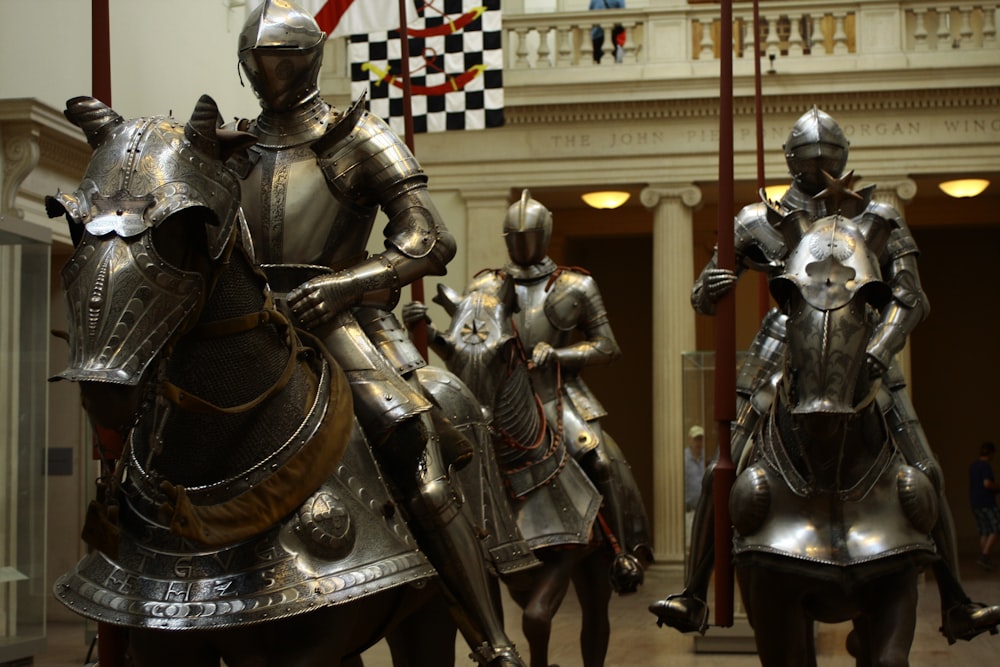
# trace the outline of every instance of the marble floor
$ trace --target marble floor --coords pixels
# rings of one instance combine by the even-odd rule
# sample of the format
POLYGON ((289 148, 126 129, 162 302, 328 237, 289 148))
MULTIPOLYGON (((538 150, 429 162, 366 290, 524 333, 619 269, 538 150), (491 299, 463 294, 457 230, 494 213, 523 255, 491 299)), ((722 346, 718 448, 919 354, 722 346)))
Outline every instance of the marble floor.
MULTIPOLYGON (((656 626, 654 617, 645 609, 649 603, 667 593, 679 591, 681 575, 678 569, 654 566, 647 574, 646 582, 637 594, 613 598, 611 607, 612 637, 605 667, 747 667, 759 664, 753 653, 707 653, 696 650, 694 637, 656 626)), ((921 583, 917 636, 912 647, 910 664, 914 667, 980 666, 1000 665, 1000 636, 981 635, 971 642, 960 642, 950 646, 937 630, 940 620, 936 587, 932 578, 921 583)), ((48 650, 35 658, 37 667, 74 667, 86 664, 89 646, 84 624, 80 623, 50 623, 48 629, 48 650)), ((581 665, 577 643, 579 628, 579 608, 571 593, 556 618, 549 662, 564 667, 581 665)), ((847 624, 818 626, 817 641, 820 667, 846 667, 854 664, 844 651, 844 639, 849 628, 847 624)), ((973 599, 1000 603, 1000 570, 985 572, 970 560, 962 565, 967 591, 973 599)), ((516 607, 508 598, 504 602, 511 638, 526 652, 526 642, 520 632, 516 607)), ((382 643, 364 654, 365 667, 391 667, 388 651, 382 643)), ((736 629, 710 628, 708 638, 740 634, 736 629)), ((460 643, 457 654, 464 657, 469 651, 460 643)), ((729 645, 745 644, 736 636, 729 645)), ((473 663, 459 659, 459 665, 473 663)))

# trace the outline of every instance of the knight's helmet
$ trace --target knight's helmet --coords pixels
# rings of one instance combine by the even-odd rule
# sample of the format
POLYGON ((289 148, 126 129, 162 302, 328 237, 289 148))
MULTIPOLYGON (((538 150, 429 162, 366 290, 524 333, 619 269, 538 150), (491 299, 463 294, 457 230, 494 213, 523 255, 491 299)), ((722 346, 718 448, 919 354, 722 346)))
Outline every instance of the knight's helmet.
POLYGON ((783 147, 790 174, 800 190, 809 195, 816 195, 824 189, 825 183, 822 173, 824 171, 837 179, 842 175, 847 163, 849 147, 849 143, 843 131, 832 117, 814 106, 796 121, 783 147))
POLYGON ((310 14, 287 0, 266 0, 250 14, 239 37, 238 44, 239 61, 264 109, 275 111, 285 111, 295 108, 318 93, 318 75, 322 63, 323 47, 327 37, 310 14))
POLYGON ((503 234, 510 258, 516 265, 527 266, 539 263, 546 257, 552 231, 552 215, 544 205, 532 198, 528 189, 523 189, 520 200, 509 207, 503 223, 503 234))

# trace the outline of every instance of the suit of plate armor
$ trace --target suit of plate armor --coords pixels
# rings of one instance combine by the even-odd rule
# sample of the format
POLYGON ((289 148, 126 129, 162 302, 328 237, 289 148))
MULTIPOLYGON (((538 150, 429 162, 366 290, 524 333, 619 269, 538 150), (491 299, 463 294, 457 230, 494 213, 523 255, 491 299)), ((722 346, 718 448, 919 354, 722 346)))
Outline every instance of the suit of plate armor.
POLYGON ((287 304, 302 325, 320 333, 352 386, 356 413, 377 458, 410 515, 417 540, 438 571, 459 626, 481 665, 511 666, 523 664, 501 627, 481 547, 446 472, 455 452, 447 446, 463 444, 422 393, 412 372, 425 363, 390 310, 395 306, 402 287, 426 275, 443 275, 457 248, 428 194, 425 175, 409 150, 381 119, 365 111, 363 98, 341 113, 327 105, 318 94, 317 81, 326 36, 309 14, 283 0, 268 0, 250 15, 239 38, 239 61, 261 103, 262 113, 253 121, 238 121, 237 126, 259 137, 249 163, 238 165, 243 181, 243 204, 257 255, 276 294, 286 293, 287 304), (369 256, 365 249, 379 208, 387 215, 384 252, 369 256))
MULTIPOLYGON (((944 494, 942 473, 914 410, 895 356, 904 346, 910 332, 929 313, 929 304, 921 288, 917 265, 918 248, 900 212, 888 204, 870 201, 874 185, 857 193, 868 201, 866 212, 887 221, 893 230, 879 261, 883 280, 892 288, 892 300, 881 310, 881 318, 867 347, 866 362, 870 374, 883 377, 886 388, 878 398, 905 462, 923 471, 935 483, 942 509, 931 534, 942 560, 935 566, 944 620, 943 631, 951 642, 956 638, 968 639, 1000 622, 1000 608, 970 602, 959 582, 954 527, 944 494)), ((713 316, 718 300, 731 290, 746 268, 762 271, 772 278, 781 274, 791 251, 773 224, 793 211, 804 211, 812 221, 837 212, 827 210, 829 199, 814 198, 843 175, 847 162, 849 143, 835 119, 815 107, 796 121, 783 148, 792 179, 789 189, 779 202, 761 201, 742 208, 734 221, 735 272, 718 268, 716 253, 704 268, 692 288, 691 303, 697 312, 713 316)), ((732 428, 731 452, 738 465, 749 455, 747 443, 759 419, 769 409, 781 371, 781 361, 785 350, 786 316, 774 308, 766 314, 737 377, 737 418, 732 428)), ((650 611, 663 622, 685 632, 707 629, 706 593, 713 562, 713 462, 703 477, 702 492, 696 512, 684 592, 650 604, 650 611)))
POLYGON ((615 339, 596 281, 587 273, 579 269, 557 267, 547 254, 552 228, 552 214, 525 189, 521 199, 510 207, 504 219, 503 232, 510 260, 503 269, 514 278, 519 310, 513 316, 521 343, 532 357, 532 380, 550 423, 562 425, 565 445, 603 496, 603 514, 614 537, 624 549, 616 557, 611 569, 612 583, 619 592, 633 592, 642 580, 641 559, 651 559, 648 544, 636 543, 630 527, 631 518, 626 498, 625 482, 614 470, 617 447, 608 442, 610 436, 602 432, 600 419, 608 413, 579 375, 589 365, 608 364, 620 357, 621 351, 615 339), (583 340, 570 342, 576 331, 585 335, 583 340))

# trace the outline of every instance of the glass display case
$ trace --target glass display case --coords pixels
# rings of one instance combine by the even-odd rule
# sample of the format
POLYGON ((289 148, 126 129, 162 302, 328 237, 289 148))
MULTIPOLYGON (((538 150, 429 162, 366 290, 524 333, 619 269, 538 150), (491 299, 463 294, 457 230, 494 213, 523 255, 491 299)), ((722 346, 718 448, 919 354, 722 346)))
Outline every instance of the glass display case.
POLYGON ((45 455, 47 440, 47 389, 49 330, 50 231, 44 227, 0 214, 0 523, 0 664, 13 663, 42 652, 45 647, 45 617, 48 592, 45 567, 46 539, 45 531, 46 501, 45 455))
MULTIPOLYGON (((717 452, 718 430, 714 415, 715 357, 714 350, 682 353, 683 427, 685 466, 685 490, 700 491, 703 468, 696 472, 688 467, 688 459, 694 427, 699 427, 703 433, 703 462, 710 462, 717 452)), ((694 649, 696 653, 755 653, 755 646, 752 633, 738 591, 734 597, 734 623, 732 627, 713 627, 709 633, 694 637, 694 649)), ((690 533, 694 512, 685 499, 685 553, 690 549, 691 539, 690 533)), ((743 362, 747 353, 737 351, 736 356, 736 373, 743 362)), ((708 598, 711 606, 715 594, 713 579, 708 598)))

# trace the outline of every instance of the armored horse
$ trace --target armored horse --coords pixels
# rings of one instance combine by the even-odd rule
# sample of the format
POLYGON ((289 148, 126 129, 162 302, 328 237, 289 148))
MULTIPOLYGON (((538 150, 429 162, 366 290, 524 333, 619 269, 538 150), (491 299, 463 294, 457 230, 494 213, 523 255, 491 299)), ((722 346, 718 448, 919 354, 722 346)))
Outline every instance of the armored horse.
POLYGON ((890 300, 890 287, 882 281, 877 258, 891 230, 886 220, 867 213, 850 190, 843 192, 838 213, 813 222, 801 211, 786 216, 777 227, 795 249, 787 260, 783 273, 770 281, 771 292, 787 317, 788 342, 780 378, 771 387, 771 409, 761 420, 739 466, 729 503, 734 527, 734 566, 762 665, 816 665, 813 624, 853 621, 847 647, 859 665, 906 665, 915 630, 918 574, 937 556, 930 534, 939 510, 934 484, 923 472, 904 463, 883 414, 892 403, 880 377, 866 369, 865 350, 877 322, 879 309, 890 300))
MULTIPOLYGON (((485 271, 475 278, 463 296, 441 284, 434 299, 452 317, 447 331, 439 331, 428 325, 429 344, 481 402, 493 439, 493 446, 520 532, 542 563, 541 567, 500 577, 522 612, 522 630, 529 643, 530 667, 549 667, 548 653, 552 621, 572 584, 580 602, 583 625, 579 634, 584 667, 603 667, 610 638, 608 607, 613 588, 608 574, 616 549, 628 549, 631 545, 618 545, 610 531, 602 528, 600 514, 601 496, 563 444, 561 424, 548 423, 530 377, 530 361, 517 336, 512 315, 517 305, 513 280, 502 271, 485 271)), ((637 488, 628 484, 630 516, 636 519, 637 543, 647 544, 645 513, 637 488)), ((614 464, 625 481, 633 479, 618 445, 609 441, 614 464)), ((402 313, 408 325, 426 316, 423 304, 408 304, 402 313)), ((649 564, 649 555, 639 552, 639 563, 649 564)))
MULTIPOLYGON (((254 142, 249 134, 219 129, 216 103, 203 95, 186 124, 165 116, 126 120, 93 97, 69 100, 65 116, 83 130, 94 152, 78 191, 46 198, 49 216, 66 216, 76 251, 61 271, 71 322, 69 365, 58 377, 79 383, 83 404, 94 424, 122 433, 127 445, 101 495, 89 509, 83 536, 92 550, 54 585, 57 598, 75 612, 104 624, 128 628, 132 661, 140 667, 282 664, 302 667, 359 664, 357 655, 415 609, 439 597, 433 568, 420 550, 388 488, 355 417, 346 378, 318 340, 292 325, 275 300, 255 260, 240 206, 239 181, 224 163, 254 142)), ((454 645, 424 657, 428 664, 442 664, 454 655, 454 645)))

